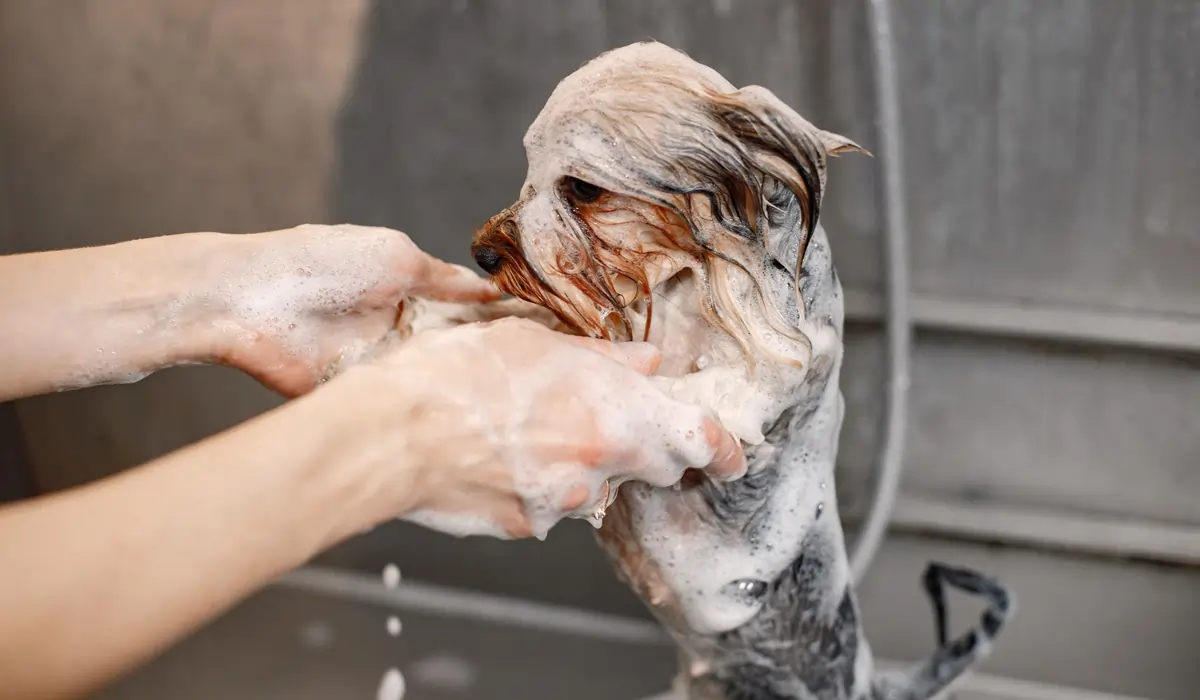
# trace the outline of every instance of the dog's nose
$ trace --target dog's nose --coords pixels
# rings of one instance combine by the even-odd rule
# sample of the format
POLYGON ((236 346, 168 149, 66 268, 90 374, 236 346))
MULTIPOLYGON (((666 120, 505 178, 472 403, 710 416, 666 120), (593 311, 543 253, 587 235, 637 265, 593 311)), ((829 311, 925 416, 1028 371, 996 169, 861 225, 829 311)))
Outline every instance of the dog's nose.
POLYGON ((502 264, 502 260, 496 249, 487 245, 476 245, 472 247, 472 254, 477 264, 489 275, 495 275, 499 270, 502 264))

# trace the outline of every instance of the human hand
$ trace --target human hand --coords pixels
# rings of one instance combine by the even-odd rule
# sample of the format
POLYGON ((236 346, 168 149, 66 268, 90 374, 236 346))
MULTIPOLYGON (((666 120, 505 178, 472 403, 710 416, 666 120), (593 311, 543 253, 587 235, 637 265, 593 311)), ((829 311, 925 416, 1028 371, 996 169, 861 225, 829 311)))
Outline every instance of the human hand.
POLYGON ((410 295, 455 302, 483 302, 498 299, 502 294, 489 282, 463 267, 449 264, 423 253, 406 234, 385 227, 304 225, 295 228, 233 237, 236 261, 226 260, 212 301, 223 309, 215 361, 239 368, 280 393, 290 397, 303 394, 344 366, 364 357, 395 328, 401 302, 410 295))
POLYGON ((707 410, 675 401, 654 387, 648 377, 662 358, 654 347, 644 343, 613 343, 563 335, 529 320, 505 319, 418 334, 395 352, 351 368, 331 386, 345 408, 373 416, 360 424, 365 432, 354 439, 372 446, 379 469, 394 476, 379 480, 385 495, 377 521, 397 516, 459 536, 485 534, 504 538, 542 536, 563 517, 590 518, 597 524, 622 482, 635 479, 662 487, 677 483, 687 469, 702 469, 717 479, 738 478, 747 468, 740 444, 707 410))

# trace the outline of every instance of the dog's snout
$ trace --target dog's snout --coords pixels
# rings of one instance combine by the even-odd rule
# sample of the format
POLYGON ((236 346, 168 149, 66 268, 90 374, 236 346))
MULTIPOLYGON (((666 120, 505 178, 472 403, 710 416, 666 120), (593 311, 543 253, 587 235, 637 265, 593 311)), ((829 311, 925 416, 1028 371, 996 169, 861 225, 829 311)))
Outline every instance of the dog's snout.
POLYGON ((490 245, 482 244, 472 245, 472 254, 475 261, 483 271, 489 275, 494 275, 498 272, 502 265, 502 259, 498 251, 490 245))

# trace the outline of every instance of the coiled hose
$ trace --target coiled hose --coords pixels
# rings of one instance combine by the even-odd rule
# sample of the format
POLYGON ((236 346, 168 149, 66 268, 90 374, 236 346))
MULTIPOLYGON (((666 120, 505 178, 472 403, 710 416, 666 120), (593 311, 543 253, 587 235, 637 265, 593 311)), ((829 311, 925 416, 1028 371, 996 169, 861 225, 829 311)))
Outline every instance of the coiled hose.
POLYGON ((868 19, 874 71, 878 138, 882 157, 883 235, 886 312, 885 320, 887 364, 882 442, 876 465, 874 494, 868 513, 850 558, 851 576, 856 584, 862 581, 885 537, 894 507, 903 466, 908 417, 908 393, 910 378, 912 325, 909 304, 908 231, 904 188, 898 86, 895 70, 895 51, 890 2, 886 0, 868 0, 868 19))

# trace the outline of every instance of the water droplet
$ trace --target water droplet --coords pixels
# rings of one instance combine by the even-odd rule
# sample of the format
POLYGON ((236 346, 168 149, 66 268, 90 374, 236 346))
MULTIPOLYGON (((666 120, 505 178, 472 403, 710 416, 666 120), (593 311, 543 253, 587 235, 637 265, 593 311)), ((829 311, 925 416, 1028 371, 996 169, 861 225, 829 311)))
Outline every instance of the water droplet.
POLYGON ((819 503, 817 506, 815 515, 816 519, 820 519, 823 513, 824 507, 824 503, 819 503))
POLYGON ((397 588, 401 580, 401 574, 399 568, 394 564, 388 564, 384 569, 382 575, 384 586, 389 589, 393 589, 397 588))
POLYGON ((822 481, 819 486, 820 490, 824 491, 826 488, 826 483, 823 481, 822 481))
POLYGON ((406 689, 406 683, 404 677, 399 670, 395 668, 391 668, 384 675, 381 681, 377 694, 377 700, 403 700, 406 689))
POLYGON ((396 637, 400 635, 402 628, 402 623, 396 616, 389 616, 386 622, 386 626, 389 636, 396 637))

